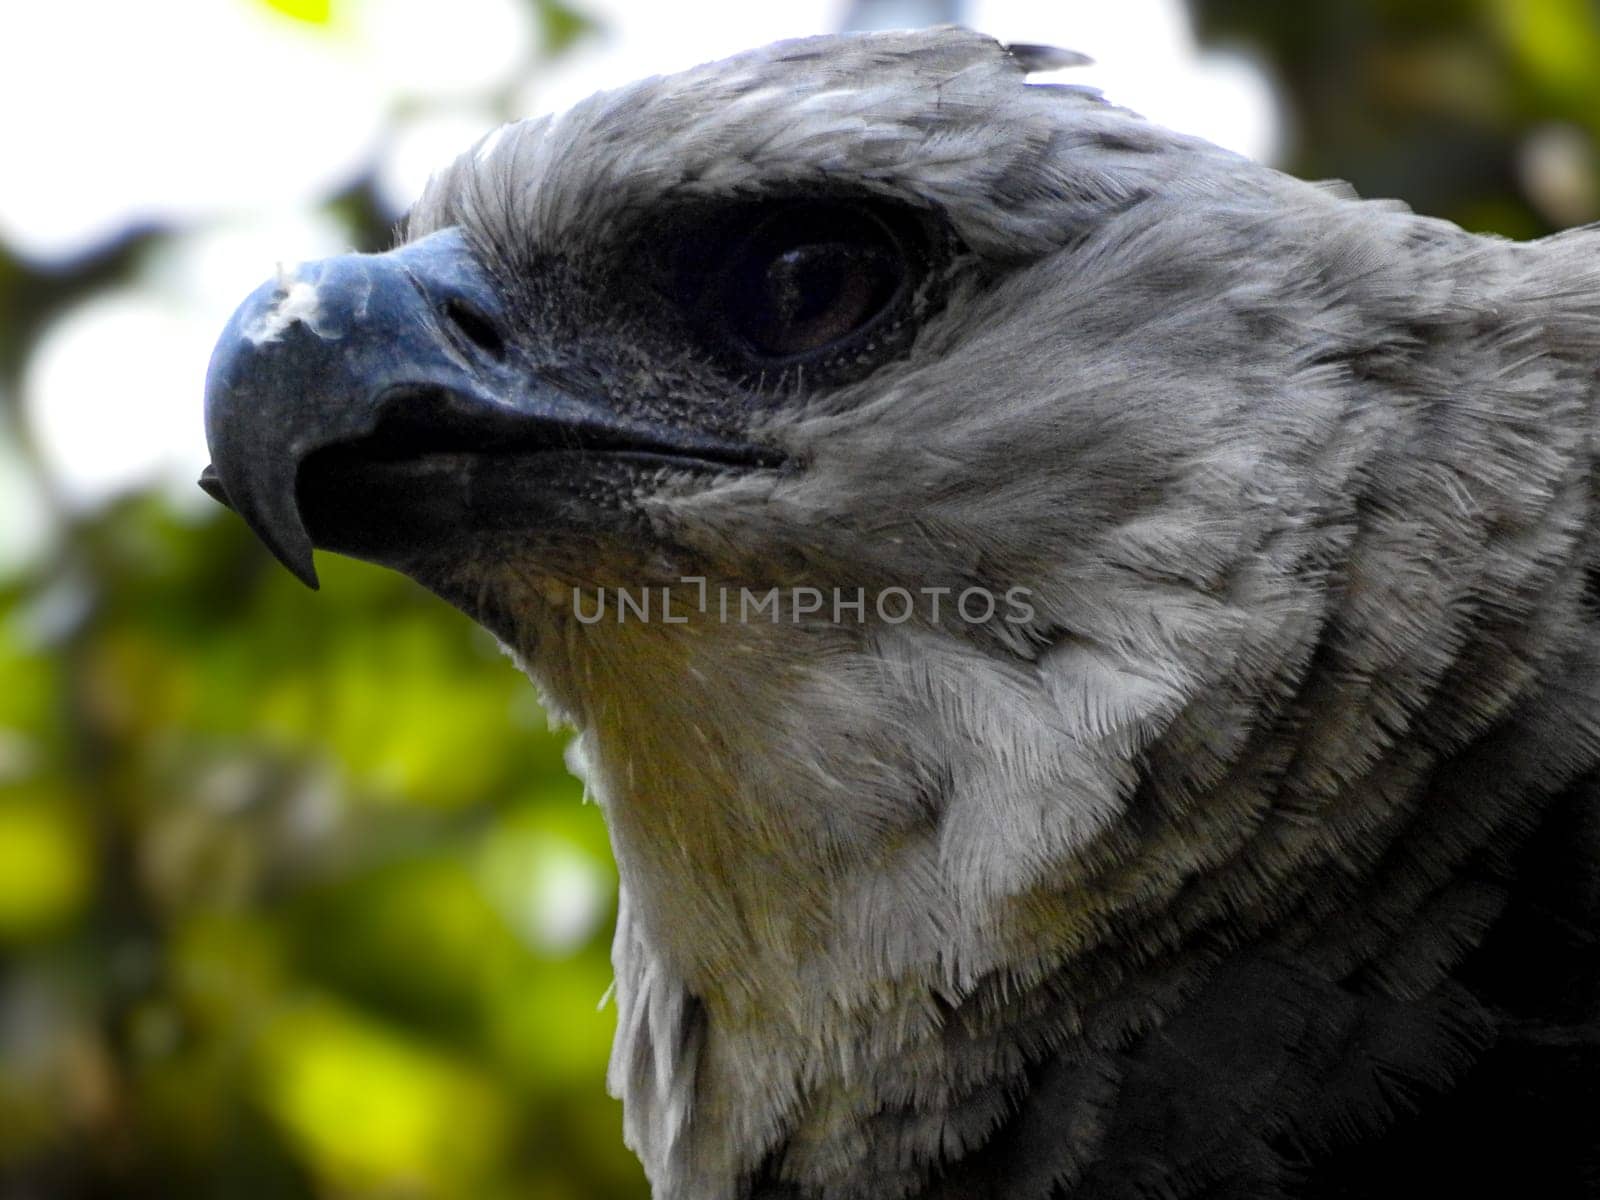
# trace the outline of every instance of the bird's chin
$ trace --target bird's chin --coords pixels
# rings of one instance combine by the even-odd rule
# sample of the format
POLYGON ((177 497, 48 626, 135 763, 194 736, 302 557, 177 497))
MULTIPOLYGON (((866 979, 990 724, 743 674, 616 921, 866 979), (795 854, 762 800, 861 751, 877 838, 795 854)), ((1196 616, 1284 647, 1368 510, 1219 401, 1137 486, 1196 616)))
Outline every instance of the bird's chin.
POLYGON ((296 490, 297 508, 315 547, 394 568, 437 590, 443 575, 453 575, 461 563, 491 545, 566 545, 640 531, 636 496, 675 479, 686 483, 755 468, 742 464, 647 450, 544 449, 520 452, 441 452, 394 459, 377 456, 358 445, 333 447, 311 454, 299 469, 296 490))

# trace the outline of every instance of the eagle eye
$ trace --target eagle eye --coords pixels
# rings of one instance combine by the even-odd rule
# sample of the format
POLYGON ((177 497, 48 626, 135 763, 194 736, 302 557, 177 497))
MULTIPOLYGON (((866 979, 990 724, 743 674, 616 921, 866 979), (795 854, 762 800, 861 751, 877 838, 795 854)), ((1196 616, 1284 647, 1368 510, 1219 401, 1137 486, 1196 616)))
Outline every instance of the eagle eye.
POLYGON ((891 229, 870 212, 858 207, 807 204, 786 206, 765 216, 742 238, 734 242, 723 265, 717 299, 722 319, 752 357, 775 364, 799 361, 841 350, 855 337, 876 324, 904 293, 908 270, 904 249, 891 229))
POLYGON ((784 379, 793 385, 830 386, 856 381, 909 350, 926 318, 942 305, 954 268, 963 261, 964 247, 934 212, 875 197, 762 199, 731 204, 692 203, 658 212, 640 223, 624 261, 643 264, 644 301, 655 316, 664 301, 670 308, 673 335, 689 334, 712 365, 757 389, 784 379))

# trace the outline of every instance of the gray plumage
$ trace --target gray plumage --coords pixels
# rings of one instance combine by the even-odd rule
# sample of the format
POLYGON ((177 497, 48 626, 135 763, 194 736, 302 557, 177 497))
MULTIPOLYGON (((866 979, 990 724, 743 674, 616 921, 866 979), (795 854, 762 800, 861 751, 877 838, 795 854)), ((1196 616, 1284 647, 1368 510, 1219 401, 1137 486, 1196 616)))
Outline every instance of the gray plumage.
MULTIPOLYGON (((459 229, 499 306, 451 353, 597 397, 653 429, 679 426, 770 453, 763 461, 692 463, 615 454, 574 436, 535 518, 511 505, 447 538, 381 553, 494 629, 577 734, 572 760, 606 813, 623 885, 614 956, 619 1027, 608 1081, 626 1105, 626 1134, 662 1200, 737 1197, 1351 1196, 1491 1180, 1517 1140, 1516 1180, 1579 1196, 1595 1182, 1600 808, 1600 638, 1596 624, 1596 403, 1600 396, 1600 231, 1517 245, 1289 177, 1146 122, 1083 89, 1025 82, 1051 55, 949 29, 794 41, 595 97, 560 118, 508 125, 436 178, 409 218, 407 242, 459 229), (920 261, 896 316, 828 358, 741 368, 717 341, 726 314, 691 319, 675 306, 673 255, 755 207, 779 201, 864 206, 910 223, 920 261), (924 597, 914 620, 721 620, 696 610, 685 575, 727 587, 907 590, 924 597), (572 588, 673 586, 688 623, 577 621, 572 588), (1033 619, 972 624, 926 598, 1025 588, 1033 619)), ((217 485, 292 562, 300 526, 258 503, 238 450, 223 446, 217 485)), ((302 473, 298 515, 313 541, 363 552, 321 512, 302 473)), ((234 365, 213 368, 213 447, 234 427, 234 365)), ((252 353, 295 327, 280 290, 252 353)))

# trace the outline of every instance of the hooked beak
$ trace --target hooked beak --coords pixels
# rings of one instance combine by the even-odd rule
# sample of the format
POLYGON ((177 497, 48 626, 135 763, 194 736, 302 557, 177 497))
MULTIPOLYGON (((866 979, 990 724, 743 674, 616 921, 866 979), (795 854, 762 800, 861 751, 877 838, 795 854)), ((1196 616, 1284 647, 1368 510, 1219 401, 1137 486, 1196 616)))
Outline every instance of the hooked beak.
POLYGON ((212 497, 234 509, 286 567, 310 587, 317 587, 312 547, 328 548, 400 568, 473 532, 522 528, 539 521, 540 480, 550 451, 602 453, 705 468, 771 465, 771 456, 761 449, 619 410, 613 398, 559 384, 518 355, 505 302, 458 228, 449 228, 385 254, 350 254, 311 263, 260 286, 231 317, 213 353, 206 380, 205 425, 212 461, 198 482, 212 497))

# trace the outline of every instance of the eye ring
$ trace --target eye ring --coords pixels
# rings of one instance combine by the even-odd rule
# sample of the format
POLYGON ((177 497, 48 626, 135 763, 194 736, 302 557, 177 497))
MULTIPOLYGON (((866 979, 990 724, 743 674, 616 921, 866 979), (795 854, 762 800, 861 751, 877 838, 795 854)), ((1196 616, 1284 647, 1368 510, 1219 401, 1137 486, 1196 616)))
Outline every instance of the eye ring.
POLYGON ((792 203, 762 215, 731 247, 722 264, 714 294, 724 324, 744 356, 768 368, 831 358, 847 351, 903 305, 911 272, 905 245, 890 226, 864 206, 829 203, 792 203))

